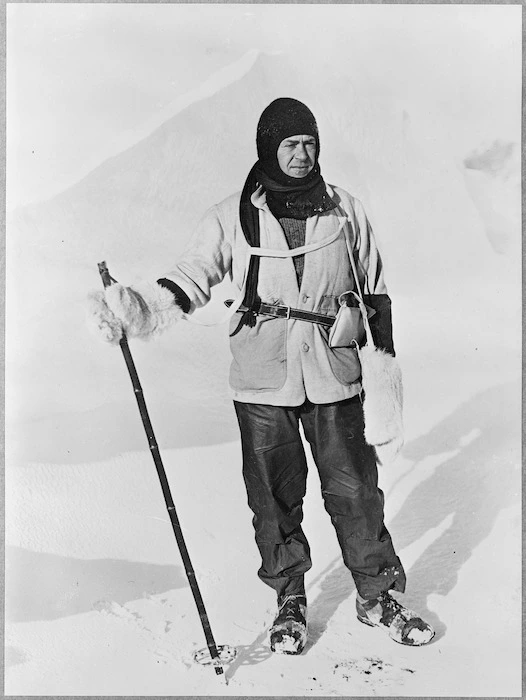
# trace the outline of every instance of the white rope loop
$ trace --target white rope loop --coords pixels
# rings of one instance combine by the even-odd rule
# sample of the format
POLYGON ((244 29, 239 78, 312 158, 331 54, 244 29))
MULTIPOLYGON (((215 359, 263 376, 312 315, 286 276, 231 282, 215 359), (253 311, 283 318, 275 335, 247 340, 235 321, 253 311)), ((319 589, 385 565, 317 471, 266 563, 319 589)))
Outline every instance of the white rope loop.
POLYGON ((248 246, 246 250, 246 258, 242 284, 238 295, 229 308, 225 316, 218 321, 206 322, 194 318, 189 314, 183 314, 182 318, 192 323, 207 327, 219 325, 228 322, 233 315, 240 307, 244 299, 248 277, 248 271, 251 259, 253 255, 263 257, 286 258, 308 253, 322 248, 334 242, 340 235, 342 230, 346 223, 346 219, 343 219, 337 231, 325 239, 313 243, 292 249, 284 250, 267 248, 252 246, 248 246))

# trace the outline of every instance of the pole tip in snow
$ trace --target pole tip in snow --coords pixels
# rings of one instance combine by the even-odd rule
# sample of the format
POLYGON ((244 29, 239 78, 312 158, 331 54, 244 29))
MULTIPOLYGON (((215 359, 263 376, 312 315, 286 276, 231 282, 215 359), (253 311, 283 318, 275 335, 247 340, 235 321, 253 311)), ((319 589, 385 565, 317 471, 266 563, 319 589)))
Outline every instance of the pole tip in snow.
POLYGON ((228 680, 223 668, 223 664, 227 664, 234 660, 237 654, 236 648, 230 645, 222 645, 215 648, 217 655, 212 656, 210 649, 204 648, 194 653, 194 661, 202 665, 213 665, 216 675, 223 675, 224 682, 228 686, 228 680))

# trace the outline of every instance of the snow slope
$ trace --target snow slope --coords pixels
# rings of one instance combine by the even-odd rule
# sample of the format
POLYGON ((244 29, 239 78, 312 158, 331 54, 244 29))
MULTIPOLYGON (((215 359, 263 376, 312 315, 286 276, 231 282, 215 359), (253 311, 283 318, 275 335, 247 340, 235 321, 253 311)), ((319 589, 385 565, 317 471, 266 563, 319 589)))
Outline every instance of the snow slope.
POLYGON ((238 442, 200 448, 165 450, 165 461, 217 642, 237 645, 238 658, 227 670, 228 688, 221 685, 211 670, 191 665, 191 654, 205 643, 147 452, 124 453, 117 459, 83 465, 36 465, 12 472, 7 484, 10 528, 7 588, 7 693, 50 695, 371 695, 466 695, 511 696, 520 694, 520 622, 516 612, 520 599, 519 506, 518 446, 512 445, 519 425, 508 417, 519 412, 513 386, 501 385, 475 396, 428 432, 408 444, 402 465, 382 473, 382 486, 387 493, 389 523, 409 575, 408 602, 424 612, 437 629, 437 640, 429 648, 405 649, 355 621, 352 579, 340 562, 330 523, 320 504, 318 482, 311 469, 305 527, 312 544, 315 564, 307 582, 310 605, 310 643, 302 658, 272 657, 264 642, 273 611, 273 598, 254 577, 258 565, 239 470, 238 442), (491 423, 492 409, 498 404, 501 420, 491 423))
MULTIPOLYGON (((520 696, 520 263, 516 252, 521 228, 517 218, 507 219, 506 245, 495 248, 494 223, 479 206, 481 185, 496 212, 518 194, 505 176, 471 183, 461 162, 469 154, 453 152, 444 133, 431 144, 421 138, 421 127, 387 95, 369 96, 353 84, 342 98, 337 74, 309 81, 286 56, 261 56, 244 76, 186 107, 134 146, 102 164, 79 183, 50 201, 18 210, 8 223, 6 527, 6 695, 43 695, 465 695, 520 696), (223 686, 210 669, 191 665, 192 652, 205 644, 165 510, 122 357, 86 333, 83 310, 86 292, 99 286, 96 263, 106 258, 112 274, 124 283, 163 275, 206 207, 239 188, 255 157, 252 135, 260 112, 271 99, 285 93, 304 99, 318 116, 322 142, 322 171, 328 181, 342 185, 364 200, 383 252, 395 313, 396 344, 405 379, 407 444, 399 462, 381 471, 388 525, 408 573, 407 603, 423 612, 438 630, 434 643, 423 649, 404 649, 355 621, 353 581, 340 562, 336 541, 322 506, 315 467, 310 468, 305 527, 312 545, 314 565, 309 575, 310 642, 300 658, 271 656, 264 642, 274 608, 273 594, 257 581, 258 560, 240 472, 240 447, 227 391, 228 355, 226 329, 181 325, 154 344, 134 343, 132 348, 216 639, 237 646, 238 657, 228 670, 229 686, 223 686)), ((216 306, 228 294, 221 288, 216 306)))

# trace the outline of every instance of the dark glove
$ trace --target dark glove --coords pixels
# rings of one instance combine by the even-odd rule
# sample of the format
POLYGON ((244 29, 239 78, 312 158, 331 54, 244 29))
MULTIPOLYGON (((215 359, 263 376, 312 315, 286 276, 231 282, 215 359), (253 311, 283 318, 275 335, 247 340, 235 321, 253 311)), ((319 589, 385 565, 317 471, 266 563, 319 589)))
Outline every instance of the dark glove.
POLYGON ((395 353, 393 342, 392 331, 391 302, 390 297, 386 294, 377 294, 375 295, 364 295, 364 301, 366 305, 374 308, 376 312, 369 320, 371 330, 376 347, 383 349, 394 357, 395 353))

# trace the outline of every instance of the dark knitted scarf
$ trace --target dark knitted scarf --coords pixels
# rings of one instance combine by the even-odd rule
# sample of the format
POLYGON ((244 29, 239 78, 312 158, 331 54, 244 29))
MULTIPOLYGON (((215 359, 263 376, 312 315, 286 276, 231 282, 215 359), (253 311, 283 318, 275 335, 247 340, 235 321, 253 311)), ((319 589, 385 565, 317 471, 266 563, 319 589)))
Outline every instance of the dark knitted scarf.
POLYGON ((324 212, 336 206, 327 193, 325 183, 321 175, 319 166, 317 163, 309 175, 289 184, 284 184, 268 176, 264 170, 259 170, 257 174, 259 183, 266 190, 266 201, 273 215, 278 219, 284 217, 298 219, 305 219, 315 214, 324 212))

